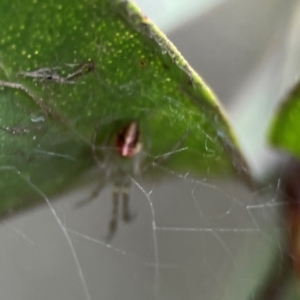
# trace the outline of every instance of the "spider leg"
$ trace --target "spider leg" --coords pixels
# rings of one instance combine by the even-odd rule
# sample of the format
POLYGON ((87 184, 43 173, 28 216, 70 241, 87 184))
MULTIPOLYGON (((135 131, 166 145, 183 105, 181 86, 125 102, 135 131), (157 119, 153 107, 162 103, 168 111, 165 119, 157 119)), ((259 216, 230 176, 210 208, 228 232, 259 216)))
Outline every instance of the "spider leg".
POLYGON ((118 213, 119 199, 120 189, 120 185, 116 184, 115 185, 113 190, 112 199, 112 203, 113 207, 112 208, 112 212, 110 221, 109 226, 109 233, 107 239, 110 240, 111 240, 115 233, 117 228, 118 222, 118 213))
POLYGON ((158 156, 154 158, 155 163, 159 164, 165 161, 172 155, 179 150, 181 146, 184 142, 190 133, 190 129, 188 129, 181 137, 178 142, 174 145, 171 151, 162 155, 158 156))
POLYGON ((130 211, 129 207, 129 203, 130 197, 129 198, 130 188, 130 182, 126 182, 123 186, 121 191, 122 193, 122 209, 123 207, 122 214, 122 218, 125 223, 132 221, 135 217, 130 211))
POLYGON ((104 180, 103 182, 98 184, 95 190, 85 199, 83 199, 77 202, 75 205, 76 208, 79 208, 91 202, 97 198, 101 192, 104 187, 106 183, 104 180))
MULTIPOLYGON (((95 128, 91 143, 92 156, 99 170, 103 170, 106 166, 105 162, 103 159, 99 159, 99 156, 97 150, 102 149, 102 148, 97 146, 96 143, 98 131, 101 125, 101 121, 98 121, 95 128)), ((106 178, 109 178, 110 176, 111 170, 109 169, 107 169, 105 170, 106 174, 106 178)))
MULTIPOLYGON (((98 121, 95 128, 92 138, 91 142, 91 146, 92 156, 99 170, 100 170, 104 169, 105 165, 103 161, 104 160, 99 159, 97 151, 100 148, 96 146, 96 142, 98 130, 102 122, 98 121)), ((79 207, 80 207, 89 203, 95 199, 97 198, 97 197, 105 186, 107 182, 107 181, 103 179, 103 180, 89 196, 89 197, 80 201, 74 206, 79 207)), ((107 177, 109 177, 108 174, 107 177)))
MULTIPOLYGON (((173 146, 172 150, 166 153, 153 157, 153 159, 151 163, 149 164, 153 167, 155 167, 165 162, 170 156, 176 154, 174 153, 180 152, 187 149, 188 148, 184 148, 180 149, 180 148, 188 136, 191 132, 191 130, 189 127, 181 137, 177 143, 173 146)), ((145 171, 145 169, 149 168, 149 165, 145 166, 144 165, 143 171, 145 171)))

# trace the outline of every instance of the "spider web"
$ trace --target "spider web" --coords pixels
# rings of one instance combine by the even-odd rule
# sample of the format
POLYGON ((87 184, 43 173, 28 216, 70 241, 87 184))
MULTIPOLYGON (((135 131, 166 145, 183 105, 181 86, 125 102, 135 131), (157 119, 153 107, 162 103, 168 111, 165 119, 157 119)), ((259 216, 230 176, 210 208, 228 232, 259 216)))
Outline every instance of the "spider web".
POLYGON ((159 184, 130 177, 132 183, 130 207, 136 217, 131 223, 125 224, 120 221, 118 231, 112 241, 107 241, 108 226, 111 214, 111 185, 107 186, 95 201, 81 208, 76 208, 76 203, 85 198, 96 188, 97 182, 63 196, 58 202, 44 194, 42 190, 12 166, 1 167, 0 172, 13 172, 23 180, 46 202, 47 206, 13 220, 5 221, 0 233, 3 241, 1 256, 2 263, 1 290, 12 299, 101 299, 199 299, 199 294, 204 299, 242 299, 251 294, 260 283, 275 252, 281 253, 283 262, 284 243, 279 239, 283 226, 278 220, 279 208, 285 204, 279 201, 280 183, 252 192, 235 182, 194 178, 187 174, 178 174, 158 163, 157 167, 168 176, 169 180, 159 184), (259 267, 253 268, 251 261, 260 261, 259 267), (14 282, 13 290, 10 282, 14 282))
MULTIPOLYGON (((76 208, 77 202, 88 197, 98 184, 97 177, 88 185, 61 196, 59 200, 45 194, 42 189, 13 166, 0 166, 0 172, 12 172, 29 186, 47 205, 18 218, 2 221, 0 232, 2 243, 0 255, 1 267, 0 278, 0 289, 5 298, 14 300, 23 299, 39 300, 44 299, 86 300, 103 299, 175 299, 229 299, 255 299, 255 292, 265 277, 273 258, 278 255, 277 268, 280 269, 287 251, 280 235, 286 226, 280 218, 280 210, 287 204, 281 201, 281 178, 273 184, 250 191, 241 184, 235 181, 191 177, 189 173, 179 174, 157 162, 157 167, 168 179, 158 183, 130 177, 131 183, 130 207, 136 218, 129 225, 119 221, 118 231, 110 242, 106 240, 111 212, 111 194, 112 184, 108 184, 94 201, 81 208, 76 208)), ((64 153, 53 153, 44 149, 41 154, 71 161, 75 158, 64 153)), ((207 137, 208 144, 216 138, 203 131, 200 133, 207 137)), ((174 155, 186 149, 180 149, 170 149, 167 155, 174 155)), ((118 89, 133 89, 135 82, 131 83, 118 89)), ((207 147, 207 154, 214 158, 216 154, 207 147)))

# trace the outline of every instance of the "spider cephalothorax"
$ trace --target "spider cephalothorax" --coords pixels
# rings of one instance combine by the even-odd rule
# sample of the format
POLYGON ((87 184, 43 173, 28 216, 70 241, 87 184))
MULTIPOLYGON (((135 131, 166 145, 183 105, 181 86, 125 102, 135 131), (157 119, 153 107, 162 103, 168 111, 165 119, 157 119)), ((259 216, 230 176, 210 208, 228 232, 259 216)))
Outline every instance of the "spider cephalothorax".
POLYGON ((116 138, 116 147, 118 154, 122 157, 133 157, 139 153, 141 149, 140 134, 139 126, 138 126, 137 122, 132 121, 125 125, 117 135, 116 138))

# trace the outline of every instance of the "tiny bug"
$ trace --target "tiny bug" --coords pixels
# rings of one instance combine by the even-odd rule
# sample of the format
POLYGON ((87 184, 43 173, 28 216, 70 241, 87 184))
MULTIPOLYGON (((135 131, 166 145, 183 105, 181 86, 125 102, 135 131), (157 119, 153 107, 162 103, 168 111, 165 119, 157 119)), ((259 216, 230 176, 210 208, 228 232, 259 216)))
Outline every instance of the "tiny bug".
POLYGON ((113 181, 114 183, 112 198, 113 207, 109 225, 108 241, 112 238, 117 230, 119 204, 120 196, 122 199, 122 219, 125 223, 131 221, 133 217, 129 210, 129 195, 131 182, 131 178, 139 176, 141 172, 141 166, 145 171, 144 161, 146 157, 151 157, 152 165, 160 164, 167 160, 169 156, 180 151, 188 149, 186 148, 179 149, 179 148, 191 132, 187 130, 175 145, 170 152, 157 156, 153 156, 143 150, 150 147, 148 139, 145 146, 145 139, 142 140, 141 128, 138 122, 130 120, 120 122, 116 129, 108 139, 108 143, 103 142, 97 145, 97 137, 101 123, 97 126, 92 139, 92 155, 99 169, 106 175, 104 180, 98 186, 96 190, 86 199, 77 203, 81 205, 91 201, 97 197, 106 183, 113 181))
POLYGON ((125 223, 131 221, 133 217, 129 210, 130 177, 127 175, 136 176, 140 174, 140 169, 142 158, 142 145, 140 129, 138 122, 134 121, 127 121, 127 122, 119 126, 107 143, 113 147, 103 147, 103 145, 99 146, 96 144, 98 131, 100 125, 97 126, 92 141, 92 155, 100 170, 105 171, 105 178, 102 183, 97 188, 88 198, 78 203, 80 206, 95 199, 100 193, 107 182, 113 180, 114 184, 112 195, 112 212, 109 227, 108 240, 110 240, 114 235, 117 229, 118 222, 119 200, 122 199, 122 219, 125 223), (107 155, 103 155, 103 151, 108 149, 109 151, 107 155))

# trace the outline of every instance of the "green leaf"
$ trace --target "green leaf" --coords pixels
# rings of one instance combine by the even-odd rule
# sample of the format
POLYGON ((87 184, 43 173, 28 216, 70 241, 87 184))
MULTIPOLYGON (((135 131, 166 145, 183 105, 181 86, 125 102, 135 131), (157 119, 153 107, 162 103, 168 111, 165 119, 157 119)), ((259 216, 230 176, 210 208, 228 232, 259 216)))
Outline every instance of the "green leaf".
POLYGON ((270 136, 270 143, 277 147, 285 150, 296 157, 300 158, 300 145, 299 141, 300 131, 300 82, 295 87, 287 96, 285 100, 280 107, 275 115, 271 125, 270 136))
POLYGON ((93 167, 97 166, 99 180, 103 182, 123 180, 127 175, 138 176, 137 168, 141 175, 152 178, 162 177, 172 172, 197 176, 218 176, 238 174, 248 180, 248 169, 222 111, 214 95, 168 40, 133 4, 126 1, 97 0, 93 1, 65 0, 22 0, 17 1, 3 0, 0 4, 0 138, 1 142, 0 159, 0 215, 32 205, 37 197, 36 187, 44 194, 51 195, 59 192, 75 180, 80 181, 80 176, 93 167), (141 156, 121 157, 116 153, 116 139, 130 122, 138 124, 141 137, 142 149, 141 156))

